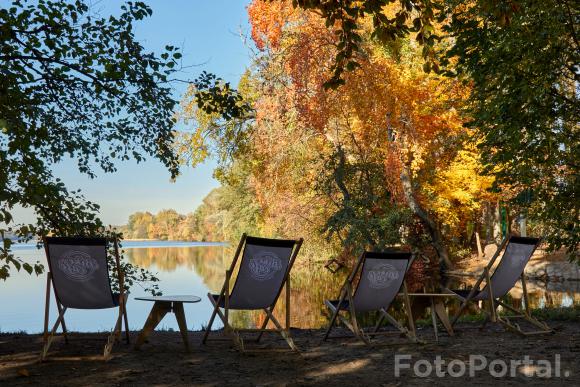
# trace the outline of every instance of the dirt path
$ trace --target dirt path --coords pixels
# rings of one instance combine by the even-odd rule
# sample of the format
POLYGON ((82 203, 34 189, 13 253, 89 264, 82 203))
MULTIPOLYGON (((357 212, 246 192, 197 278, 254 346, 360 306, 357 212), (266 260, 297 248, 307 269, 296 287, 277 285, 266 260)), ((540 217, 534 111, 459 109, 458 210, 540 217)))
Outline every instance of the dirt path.
MULTIPOLYGON (((294 338, 302 353, 275 350, 284 348, 284 342, 273 337, 266 337, 261 348, 272 350, 240 354, 227 342, 213 342, 206 346, 200 346, 201 333, 191 332, 193 351, 185 354, 179 332, 154 332, 150 342, 137 351, 124 344, 118 344, 110 361, 106 362, 86 356, 101 353, 105 334, 73 334, 68 346, 59 338, 53 345, 48 362, 37 363, 42 338, 38 335, 6 334, 0 335, 0 386, 38 385, 80 386, 93 385, 105 386, 152 385, 158 386, 181 385, 215 386, 220 385, 329 385, 412 386, 430 384, 434 386, 452 386, 517 385, 522 384, 542 386, 549 385, 580 386, 580 347, 571 337, 580 337, 580 323, 554 323, 557 332, 553 335, 522 338, 492 325, 481 332, 477 325, 467 324, 460 325, 456 337, 443 336, 438 344, 434 343, 431 329, 421 330, 420 335, 428 344, 411 344, 398 337, 381 337, 370 347, 349 338, 321 342, 322 331, 293 331, 294 338), (467 363, 471 354, 484 356, 487 362, 521 360, 528 354, 531 360, 549 360, 552 364, 552 375, 556 370, 555 357, 560 356, 559 378, 526 377, 524 372, 534 372, 534 367, 518 368, 513 378, 508 370, 506 378, 494 378, 487 368, 472 377, 467 374, 461 377, 436 377, 434 360, 439 356, 447 363, 454 359, 467 363), (422 359, 432 363, 433 371, 428 377, 413 376, 413 366, 422 359), (401 369, 401 377, 395 377, 395 354, 408 356, 399 363, 410 364, 410 369, 401 369)), ((427 367, 424 363, 418 370, 425 372, 427 367)), ((456 364, 452 371, 460 371, 461 366, 456 364)))

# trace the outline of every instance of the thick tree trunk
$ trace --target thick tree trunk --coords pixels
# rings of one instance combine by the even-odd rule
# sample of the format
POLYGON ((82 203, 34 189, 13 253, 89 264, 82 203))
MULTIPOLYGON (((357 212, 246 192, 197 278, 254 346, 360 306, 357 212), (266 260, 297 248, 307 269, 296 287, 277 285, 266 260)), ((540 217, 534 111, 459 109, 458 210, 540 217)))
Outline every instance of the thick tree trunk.
POLYGON ((449 258, 448 252, 443 240, 440 229, 428 213, 420 205, 415 198, 411 180, 409 168, 402 162, 401 174, 400 174, 404 195, 408 205, 415 215, 417 215, 423 222, 426 226, 430 234, 434 248, 435 248, 438 254, 440 262, 445 264, 447 268, 452 268, 453 266, 449 258))

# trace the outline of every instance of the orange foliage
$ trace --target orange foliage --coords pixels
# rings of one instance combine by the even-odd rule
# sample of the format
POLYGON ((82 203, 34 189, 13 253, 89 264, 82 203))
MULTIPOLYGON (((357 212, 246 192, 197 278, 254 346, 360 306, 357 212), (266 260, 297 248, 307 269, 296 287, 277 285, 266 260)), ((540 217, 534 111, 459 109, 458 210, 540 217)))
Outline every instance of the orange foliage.
POLYGON ((268 46, 274 49, 278 47, 283 27, 287 23, 290 16, 293 12, 292 6, 285 2, 275 1, 268 1, 261 0, 254 1, 248 5, 247 9, 249 17, 252 21, 252 26, 251 35, 258 49, 262 51, 268 46))
MULTIPOLYGON (((347 159, 383 165, 384 174, 382 178, 392 195, 389 199, 404 204, 400 177, 402 165, 410 169, 419 202, 443 225, 448 226, 452 235, 460 234, 468 221, 474 217, 482 200, 488 200, 489 179, 482 177, 476 148, 466 145, 470 134, 463 124, 462 109, 470 88, 457 80, 423 72, 419 47, 412 40, 386 47, 370 39, 370 23, 357 58, 360 68, 346 74, 346 84, 336 90, 325 90, 323 84, 329 78, 336 51, 337 38, 315 14, 293 9, 289 1, 273 1, 255 0, 248 7, 253 39, 264 54, 256 63, 256 69, 252 76, 258 94, 255 103, 256 117, 252 140, 253 187, 265 214, 266 223, 279 232, 291 234, 307 228, 320 228, 334 200, 315 195, 314 189, 325 167, 321 160, 339 148, 345 151, 347 159)), ((371 206, 372 213, 382 213, 381 202, 371 206)))

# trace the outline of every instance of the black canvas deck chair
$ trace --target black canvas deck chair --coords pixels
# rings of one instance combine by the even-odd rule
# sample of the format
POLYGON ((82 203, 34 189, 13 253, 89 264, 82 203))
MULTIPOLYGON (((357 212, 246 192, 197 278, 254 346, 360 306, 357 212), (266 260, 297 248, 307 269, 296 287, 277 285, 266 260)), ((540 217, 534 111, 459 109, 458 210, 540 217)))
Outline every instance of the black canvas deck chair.
POLYGON ((290 272, 302 244, 303 240, 290 240, 270 239, 247 236, 243 234, 230 267, 226 272, 225 281, 219 294, 207 294, 214 308, 203 338, 203 344, 207 341, 214 320, 217 314, 223 322, 225 334, 230 337, 241 351, 245 351, 243 338, 239 335, 244 332, 253 332, 258 333, 256 341, 259 341, 263 333, 269 331, 278 332, 286 341, 292 350, 298 350, 290 336, 290 272), (236 329, 229 324, 229 314, 230 310, 263 310, 265 314, 265 319, 259 329, 236 329), (284 286, 286 298, 286 323, 284 328, 273 314, 274 308, 284 286), (230 283, 233 272, 241 254, 238 275, 230 293, 230 283), (271 320, 274 325, 275 329, 267 329, 267 324, 271 320))
POLYGON ((531 316, 529 307, 527 287, 524 272, 526 266, 541 240, 536 238, 510 236, 503 241, 472 289, 458 290, 445 289, 453 294, 461 301, 461 306, 451 322, 453 326, 470 303, 474 304, 479 308, 479 301, 487 301, 488 310, 482 309, 486 316, 484 326, 488 322, 498 322, 508 329, 523 335, 528 335, 548 333, 554 332, 549 326, 531 316), (521 281, 523 296, 523 308, 517 309, 502 300, 516 284, 519 279, 521 281), (517 319, 523 319, 539 329, 534 331, 523 331, 519 324, 513 321, 517 319), (505 247, 505 250, 500 261, 492 274, 492 267, 505 247), (500 306, 513 314, 507 315, 501 315, 498 309, 500 306))
POLYGON ((337 319, 353 332, 355 336, 367 344, 370 344, 370 337, 381 334, 403 334, 412 341, 416 343, 415 329, 410 307, 409 298, 405 281, 405 277, 407 270, 410 266, 412 254, 404 252, 363 252, 341 289, 338 299, 326 300, 325 304, 330 310, 332 314, 329 326, 324 337, 324 341, 328 339, 337 319), (409 327, 405 327, 387 312, 397 295, 402 289, 405 309, 409 327), (358 324, 356 313, 378 311, 380 316, 372 331, 367 331, 358 324), (384 319, 395 327, 398 331, 379 331, 384 319), (341 315, 341 311, 349 314, 349 319, 341 315), (358 276, 358 283, 354 291, 353 288, 358 276))
POLYGON ((124 316, 127 343, 129 342, 127 313, 126 308, 126 294, 123 289, 123 273, 120 269, 118 246, 114 241, 115 256, 121 294, 112 292, 110 281, 107 260, 107 240, 103 238, 63 237, 47 237, 43 239, 49 269, 47 280, 43 348, 41 355, 41 360, 45 359, 58 327, 61 326, 66 342, 68 343, 67 331, 64 316, 67 309, 95 309, 118 308, 118 317, 114 329, 108 338, 103 353, 105 360, 109 358, 114 342, 121 337, 121 320, 124 316), (51 287, 54 291, 58 312, 58 317, 50 332, 48 330, 51 287))

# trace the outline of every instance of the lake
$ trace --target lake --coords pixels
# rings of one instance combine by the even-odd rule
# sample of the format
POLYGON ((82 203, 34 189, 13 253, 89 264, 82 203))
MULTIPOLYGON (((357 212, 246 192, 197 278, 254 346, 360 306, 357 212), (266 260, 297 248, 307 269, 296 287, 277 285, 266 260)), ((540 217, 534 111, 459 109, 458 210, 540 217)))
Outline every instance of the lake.
MULTIPOLYGON (((202 297, 201 303, 185 305, 188 328, 197 331, 206 325, 213 308, 205 295, 209 292, 217 292, 222 286, 226 269, 232 260, 233 248, 223 243, 149 241, 124 241, 123 246, 126 257, 131 263, 145 268, 156 274, 160 280, 159 287, 164 295, 181 294, 192 294, 202 297)), ((305 259, 301 261, 299 255, 292 278, 291 306, 292 310, 292 326, 304 328, 318 328, 326 325, 327 319, 323 299, 334 296, 342 283, 345 273, 333 274, 324 268, 321 262, 307 264, 305 259)), ((46 275, 36 276, 21 272, 12 271, 8 281, 0 281, 0 303, 2 310, 0 317, 0 332, 24 331, 30 333, 40 333, 43 328, 46 275)), ((580 304, 580 282, 552 283, 547 284, 531 282, 529 288, 532 307, 556 307, 580 304)), ((110 331, 117 317, 115 310, 79 310, 69 309, 66 314, 66 322, 68 330, 85 332, 92 331, 110 331)), ((142 287, 135 284, 131 290, 128 308, 130 330, 141 330, 153 303, 133 299, 146 294, 142 287)), ((44 250, 39 250, 32 244, 14 246, 17 255, 26 261, 46 263, 44 250)), ((231 318, 235 326, 254 327, 262 321, 259 312, 233 312, 231 318)), ((167 315, 158 328, 179 330, 173 315, 167 315)), ((51 307, 51 322, 56 318, 56 307, 53 300, 51 307)), ((512 293, 516 303, 522 298, 516 287, 512 293)), ((217 318, 213 328, 222 327, 217 318)), ((280 307, 280 321, 284 317, 280 307)))

